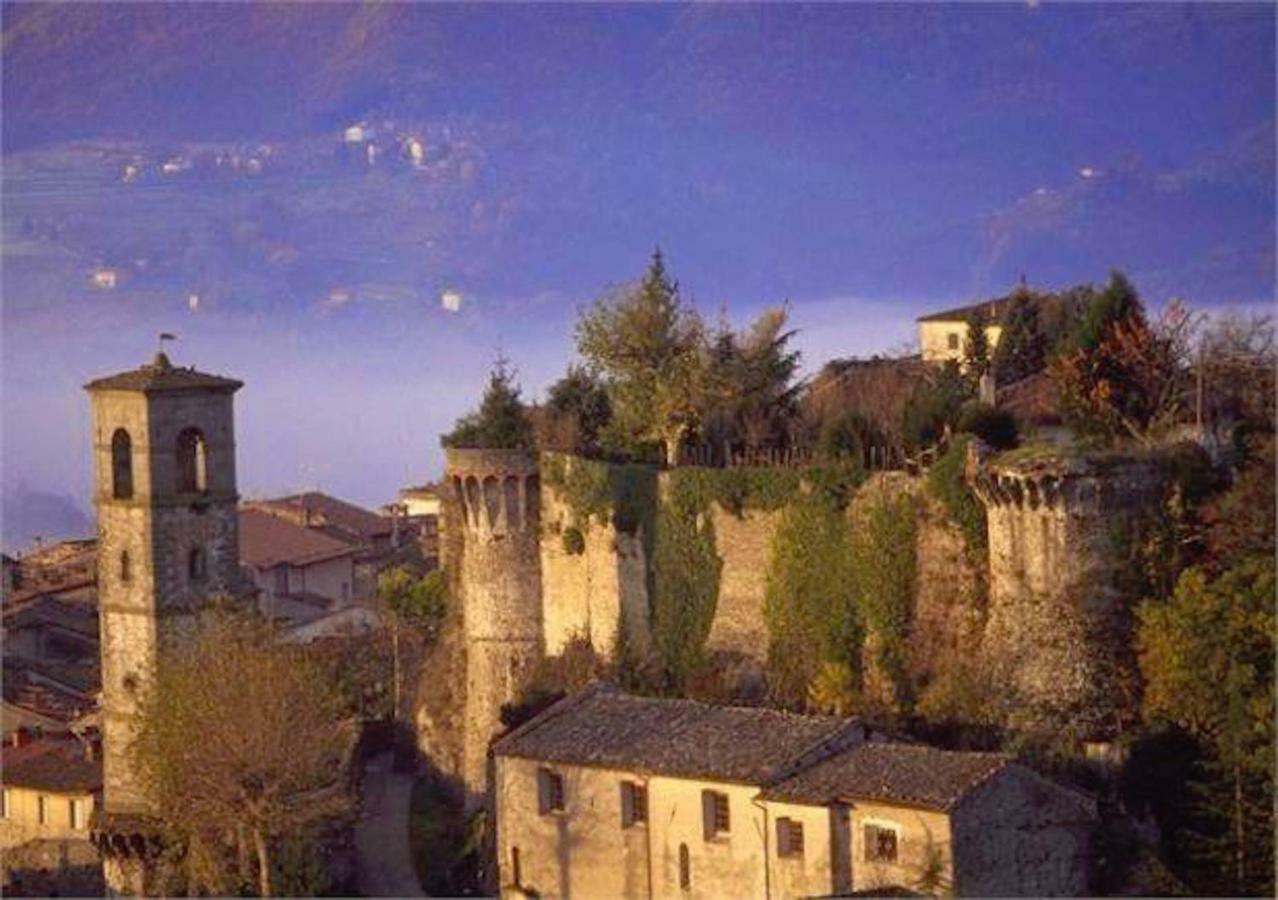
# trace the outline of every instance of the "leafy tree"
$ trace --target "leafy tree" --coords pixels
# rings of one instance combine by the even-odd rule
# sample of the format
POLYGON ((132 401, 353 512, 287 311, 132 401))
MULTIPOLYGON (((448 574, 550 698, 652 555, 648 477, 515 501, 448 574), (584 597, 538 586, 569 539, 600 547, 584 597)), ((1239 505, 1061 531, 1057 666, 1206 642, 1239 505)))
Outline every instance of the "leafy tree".
POLYGON ((402 679, 401 636, 406 630, 430 643, 437 637, 446 609, 446 583, 442 570, 435 569, 420 577, 406 567, 398 566, 382 572, 378 578, 378 595, 387 610, 392 643, 393 675, 392 709, 394 717, 398 720, 402 703, 402 679))
POLYGON ((660 250, 654 253, 648 271, 638 286, 612 298, 602 298, 577 322, 578 351, 593 371, 602 372, 613 410, 613 432, 622 440, 629 443, 658 442, 663 445, 666 464, 676 466, 681 442, 689 430, 697 424, 706 389, 707 363, 703 324, 696 312, 683 302, 676 283, 669 279, 660 250))
POLYGON ((1144 308, 1136 289, 1122 272, 1114 269, 1105 288, 1098 292, 1091 292, 1087 298, 1087 305, 1075 327, 1072 337, 1073 348, 1085 352, 1093 351, 1104 341, 1112 326, 1117 323, 1135 320, 1144 325, 1144 308))
POLYGON ((974 384, 990 370, 990 350, 987 331, 989 324, 988 316, 982 307, 978 307, 968 317, 963 353, 963 369, 974 384))
POLYGON ((951 426, 956 422, 960 409, 973 395, 972 385, 963 375, 957 363, 951 361, 946 363, 932 381, 924 384, 906 404, 903 415, 902 430, 907 447, 914 449, 934 445, 940 441, 945 434, 947 426, 951 426))
POLYGON ((1046 365, 1048 342, 1039 319, 1040 297, 1023 288, 1014 293, 992 361, 993 370, 1000 383, 1010 384, 1041 371, 1046 365))
POLYGON ((1014 416, 1006 410, 983 403, 969 401, 961 410, 954 430, 975 435, 995 449, 1009 449, 1016 446, 1018 439, 1018 427, 1014 416))
POLYGON ((161 650, 153 688, 143 696, 138 736, 132 748, 136 768, 170 844, 183 848, 189 891, 228 895, 255 888, 261 896, 271 896, 279 866, 274 854, 284 844, 350 807, 340 764, 353 745, 354 733, 342 719, 342 699, 324 677, 324 668, 304 648, 276 643, 273 629, 256 617, 221 610, 207 615, 189 636, 161 650), (249 871, 250 851, 257 859, 256 879, 249 871))
POLYGON ((515 374, 507 359, 499 356, 493 369, 479 409, 459 419, 450 433, 442 436, 441 442, 445 447, 499 449, 529 449, 533 446, 532 429, 520 398, 520 391, 514 380, 515 374))
POLYGON ((653 544, 652 585, 652 620, 653 642, 662 670, 665 686, 678 690, 702 661, 705 643, 709 635, 718 598, 722 560, 717 554, 713 521, 693 497, 676 490, 662 506, 656 520, 653 544))
POLYGON ((607 392, 597 376, 584 367, 573 364, 562 378, 550 387, 546 408, 558 419, 564 422, 569 434, 562 449, 593 456, 600 450, 600 437, 612 418, 612 410, 607 392))
POLYGON ((740 441, 754 447, 783 442, 796 415, 801 387, 795 380, 800 354, 789 347, 795 332, 787 328, 788 307, 767 308, 744 334, 735 334, 725 324, 721 326, 711 347, 707 397, 708 409, 705 418, 716 425, 719 439, 731 442, 740 441))
POLYGON ((1213 580, 1194 567, 1180 576, 1173 596, 1165 602, 1147 601, 1139 610, 1138 646, 1141 669, 1145 682, 1144 714, 1149 721, 1171 721, 1208 747, 1216 766, 1206 784, 1208 802, 1220 808, 1231 825, 1223 842, 1228 854, 1222 868, 1232 876, 1232 892, 1273 894, 1274 647, 1278 634, 1274 624, 1275 564, 1271 553, 1242 560, 1213 580), (1226 788, 1212 792, 1213 782, 1226 788))

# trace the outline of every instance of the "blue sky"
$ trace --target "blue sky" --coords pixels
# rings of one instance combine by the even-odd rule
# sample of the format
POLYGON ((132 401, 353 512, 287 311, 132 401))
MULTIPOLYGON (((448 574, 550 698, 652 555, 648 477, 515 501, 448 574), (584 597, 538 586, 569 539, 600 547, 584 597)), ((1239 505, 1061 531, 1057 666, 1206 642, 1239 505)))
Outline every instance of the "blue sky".
POLYGON ((260 494, 316 486, 367 504, 384 503, 400 485, 438 474, 438 433, 475 400, 498 346, 516 362, 528 395, 541 393, 571 360, 575 312, 613 284, 637 277, 658 242, 687 293, 711 317, 725 304, 736 322, 789 299, 809 370, 829 358, 899 347, 920 311, 1004 292, 1021 274, 1041 288, 1103 280, 1111 266, 1125 269, 1154 306, 1176 295, 1205 306, 1272 302, 1275 262, 1275 24, 1272 4, 1025 4, 686 6, 3 5, 2 467, 5 495, 49 491, 88 509, 88 416, 83 381, 145 360, 160 330, 176 332, 175 361, 244 378, 237 410, 242 492, 260 494))

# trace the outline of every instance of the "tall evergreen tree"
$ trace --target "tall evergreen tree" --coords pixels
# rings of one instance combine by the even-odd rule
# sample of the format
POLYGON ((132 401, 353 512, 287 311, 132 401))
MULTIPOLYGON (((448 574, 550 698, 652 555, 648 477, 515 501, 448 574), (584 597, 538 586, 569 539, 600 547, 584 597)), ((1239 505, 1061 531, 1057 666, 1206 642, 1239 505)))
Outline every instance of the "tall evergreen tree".
POLYGON ((1087 352, 1095 350, 1104 340, 1114 324, 1132 320, 1140 326, 1146 325, 1143 305, 1135 288, 1127 277, 1120 270, 1113 270, 1104 289, 1093 295, 1075 330, 1073 341, 1075 348, 1087 352))
POLYGON ((1011 307, 1005 321, 999 341, 993 356, 993 371, 1000 384, 1010 384, 1043 370, 1046 364, 1048 343, 1041 326, 1039 315, 1039 297, 1022 288, 1011 297, 1011 307))
POLYGON ((983 309, 977 308, 968 316, 966 337, 964 343, 964 372, 974 383, 979 382, 980 378, 990 370, 990 351, 987 330, 989 323, 988 317, 983 309))
POLYGON ((499 449, 530 449, 533 445, 532 429, 520 398, 520 390, 515 381, 515 373, 505 356, 499 356, 490 375, 489 382, 478 410, 460 418, 451 432, 441 437, 441 442, 445 447, 499 449))

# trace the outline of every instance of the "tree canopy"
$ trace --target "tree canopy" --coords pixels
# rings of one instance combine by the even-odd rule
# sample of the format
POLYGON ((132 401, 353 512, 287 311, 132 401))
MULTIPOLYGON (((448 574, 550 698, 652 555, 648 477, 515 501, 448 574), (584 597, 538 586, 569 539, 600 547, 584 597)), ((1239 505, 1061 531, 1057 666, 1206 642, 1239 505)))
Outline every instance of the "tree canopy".
POLYGON ((441 437, 441 442, 445 447, 496 449, 530 449, 533 445, 532 428, 520 397, 520 390, 515 381, 515 374, 507 358, 498 356, 479 408, 459 419, 451 432, 441 437))

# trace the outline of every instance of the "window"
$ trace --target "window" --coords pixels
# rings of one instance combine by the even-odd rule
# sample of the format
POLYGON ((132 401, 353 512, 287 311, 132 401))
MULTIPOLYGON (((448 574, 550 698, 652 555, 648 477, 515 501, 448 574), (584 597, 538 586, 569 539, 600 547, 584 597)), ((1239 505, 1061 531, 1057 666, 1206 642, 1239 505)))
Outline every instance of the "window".
POLYGON ((776 819, 778 856, 785 857, 802 857, 804 853, 804 847, 803 826, 801 822, 785 817, 776 819))
POLYGON ((120 558, 119 573, 120 581, 126 583, 131 580, 131 563, 128 551, 121 551, 120 558))
POLYGON ((543 815, 553 812, 563 811, 565 807, 565 799, 564 784, 562 775, 547 769, 539 769, 538 774, 538 803, 539 813, 543 815))
POLYGON ((273 573, 274 581, 274 593, 277 595, 285 595, 289 593, 289 574, 287 565, 280 565, 274 569, 273 573))
POLYGON ((621 786, 621 823, 623 828, 630 827, 636 823, 647 823, 647 796, 646 785, 639 784, 634 782, 622 781, 621 786))
POLYGON ((201 548, 195 547, 190 550, 188 558, 188 571, 189 579, 193 582, 202 582, 207 577, 207 566, 204 552, 201 548))
POLYGON ((960 347, 960 338, 958 333, 952 332, 947 335, 947 345, 949 350, 954 351, 958 350, 960 347))
POLYGON ((704 790, 702 794, 703 818, 703 826, 705 839, 710 840, 722 834, 730 833, 730 823, 729 804, 727 795, 716 791, 704 790))
POLYGON ((7 788, 0 792, 0 818, 9 819, 11 815, 11 792, 7 788))
POLYGON ((515 887, 519 887, 522 881, 521 870, 520 852, 519 847, 515 846, 511 848, 511 867, 512 883, 515 887))
POLYGON ((866 824, 864 830, 865 860, 871 862, 886 862, 895 863, 898 857, 898 833, 896 829, 880 825, 866 824))
POLYGON ((73 799, 69 801, 69 819, 71 828, 77 830, 83 830, 85 826, 83 801, 73 799))
POLYGON ((344 581, 341 588, 342 600, 343 605, 349 601, 349 583, 344 581))
POLYGON ((123 429, 117 429, 112 436, 111 447, 112 469, 112 495, 114 499, 130 499, 133 495, 133 488, 131 450, 131 440, 128 432, 123 429))
POLYGON ((679 881, 681 890, 685 891, 689 891, 691 887, 690 854, 686 844, 681 844, 679 848, 679 881))
POLYGON ((176 454, 178 481, 178 492, 183 493, 204 493, 207 489, 207 457, 205 441, 201 432, 194 428, 186 428, 178 434, 176 454))
POLYGON ((38 823, 42 825, 47 823, 47 801, 44 795, 37 796, 37 815, 38 823))

